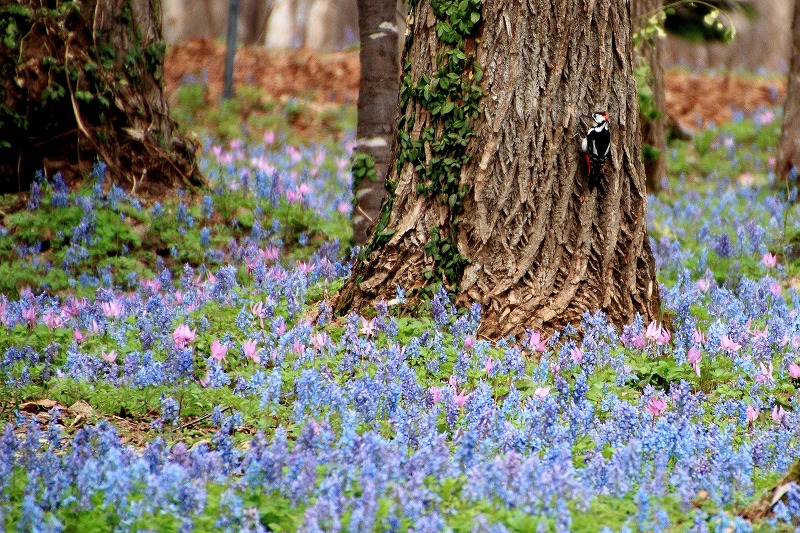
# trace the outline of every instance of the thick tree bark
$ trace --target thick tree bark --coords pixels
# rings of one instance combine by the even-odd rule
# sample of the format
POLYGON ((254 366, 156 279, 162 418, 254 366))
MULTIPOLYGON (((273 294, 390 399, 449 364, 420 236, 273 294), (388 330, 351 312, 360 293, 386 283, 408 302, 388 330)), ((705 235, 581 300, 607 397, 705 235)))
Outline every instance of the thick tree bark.
MULTIPOLYGON (((665 128, 666 124, 666 103, 663 58, 663 39, 656 35, 648 35, 646 30, 635 52, 649 69, 649 75, 646 81, 652 94, 648 96, 646 108, 640 109, 640 117, 642 132, 643 151, 647 190, 652 193, 659 190, 661 181, 666 172, 665 156, 666 142, 665 128)), ((631 5, 631 18, 634 31, 641 31, 649 22, 650 18, 657 15, 663 8, 663 0, 632 0, 631 5)))
POLYGON ((5 105, 0 111, 2 145, 0 149, 0 192, 27 190, 36 170, 43 168, 48 175, 60 170, 67 180, 79 179, 96 158, 108 164, 110 180, 135 193, 161 194, 178 186, 200 183, 193 144, 180 134, 171 118, 163 89, 162 74, 165 45, 161 38, 161 17, 158 0, 91 0, 80 2, 26 0, 0 8, 0 26, 13 27, 13 38, 4 40, 0 46, 0 72, 3 76, 0 98, 5 105))
POLYGON ((783 180, 794 178, 793 186, 800 184, 800 176, 797 172, 800 168, 800 0, 796 0, 794 10, 791 64, 788 81, 787 94, 784 105, 784 113, 781 137, 779 142, 775 168, 777 176, 783 180), (793 174, 792 169, 797 169, 793 174))
POLYGON ((353 168, 355 205, 353 215, 353 243, 362 245, 367 242, 370 228, 378 217, 385 191, 384 186, 391 155, 391 146, 395 133, 399 79, 398 70, 397 30, 395 10, 396 0, 358 0, 361 75, 358 105, 357 145, 353 168))
MULTIPOLYGON (((429 109, 422 103, 427 94, 436 95, 444 78, 440 62, 450 48, 437 37, 437 19, 428 0, 423 0, 414 8, 412 32, 404 60, 408 67, 402 81, 400 130, 388 179, 392 193, 365 258, 355 265, 353 274, 340 292, 337 309, 362 309, 381 299, 391 299, 400 284, 413 299, 430 280, 441 279, 462 303, 474 301, 483 304, 482 333, 491 337, 522 333, 527 328, 550 329, 577 322, 584 311, 603 310, 616 325, 629 322, 639 312, 648 320, 658 315, 660 302, 654 262, 646 231, 646 201, 636 89, 632 66, 630 14, 626 0, 575 1, 571 0, 486 0, 474 35, 465 39, 466 58, 474 56, 479 69, 465 68, 458 83, 480 78, 483 93, 478 113, 467 120, 473 132, 467 146, 468 160, 458 168, 446 166, 460 158, 458 151, 445 148, 464 139, 461 133, 443 140, 437 135, 454 130, 446 112, 457 113, 450 105, 429 109), (612 146, 603 185, 590 192, 578 140, 589 126, 584 114, 607 109, 611 118, 612 146), (454 171, 443 176, 430 170, 441 163, 454 171), (404 105, 404 94, 413 93, 404 105)), ((469 108, 471 92, 464 90, 452 104, 456 109, 469 108)), ((446 36, 461 18, 438 25, 440 34, 446 36)))

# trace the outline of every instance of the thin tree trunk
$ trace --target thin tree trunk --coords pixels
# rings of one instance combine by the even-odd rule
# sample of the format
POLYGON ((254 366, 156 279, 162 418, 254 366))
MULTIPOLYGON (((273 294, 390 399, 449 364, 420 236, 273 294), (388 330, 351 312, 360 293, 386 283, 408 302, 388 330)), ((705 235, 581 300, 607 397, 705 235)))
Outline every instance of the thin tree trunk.
POLYGON ((640 106, 640 117, 642 128, 643 155, 647 190, 652 193, 658 191, 666 170, 665 158, 666 142, 665 130, 666 122, 666 104, 663 59, 663 39, 654 32, 648 32, 646 27, 652 17, 657 16, 663 8, 663 0, 632 0, 631 5, 631 18, 634 31, 639 31, 641 36, 638 48, 635 52, 649 69, 649 75, 645 81, 650 89, 644 106, 640 106))
POLYGON ((394 0, 358 0, 359 19, 361 76, 358 105, 357 143, 353 170, 355 203, 353 217, 354 234, 353 243, 361 245, 367 242, 370 228, 379 215, 384 193, 384 184, 391 157, 391 146, 395 133, 399 79, 397 55, 397 30, 394 0))
POLYGON ((775 168, 777 176, 783 180, 794 179, 792 185, 800 185, 800 176, 797 171, 800 170, 800 0, 796 0, 794 10, 791 66, 788 81, 787 94, 784 105, 784 113, 781 137, 779 142, 775 168))
POLYGON ((60 170, 68 181, 80 179, 87 168, 98 158, 108 165, 110 180, 135 193, 161 194, 178 186, 200 184, 200 178, 195 161, 194 144, 181 135, 170 117, 162 80, 165 45, 161 37, 161 16, 159 0, 95 0, 71 2, 27 0, 13 6, 0 7, 0 25, 15 27, 14 38, 0 43, 0 72, 3 76, 0 98, 7 106, 0 111, 2 143, 0 147, 0 192, 27 190, 36 170, 43 168, 48 175, 60 170))
POLYGON ((412 9, 413 26, 404 61, 407 66, 402 82, 400 131, 388 177, 390 195, 370 246, 339 294, 337 310, 361 309, 394 296, 397 284, 406 290, 412 304, 439 280, 459 296, 460 303, 479 302, 483 305, 482 333, 491 337, 522 333, 527 328, 550 329, 578 321, 584 311, 603 310, 616 325, 630 322, 638 312, 646 319, 658 316, 660 303, 654 263, 646 231, 646 201, 636 89, 632 66, 630 14, 627 1, 485 0, 474 32, 463 39, 464 69, 454 79, 441 64, 453 55, 437 34, 445 35, 466 18, 456 12, 454 19, 433 11, 429 0, 423 0, 412 9), (579 139, 590 125, 582 116, 597 110, 607 110, 611 118, 612 146, 603 184, 590 192, 579 139), (463 88, 444 103, 435 97, 442 93, 442 79, 463 88), (473 112, 473 80, 479 81, 483 96, 473 112), (457 131, 464 120, 471 132, 457 131), (465 155, 457 148, 468 138, 465 155))

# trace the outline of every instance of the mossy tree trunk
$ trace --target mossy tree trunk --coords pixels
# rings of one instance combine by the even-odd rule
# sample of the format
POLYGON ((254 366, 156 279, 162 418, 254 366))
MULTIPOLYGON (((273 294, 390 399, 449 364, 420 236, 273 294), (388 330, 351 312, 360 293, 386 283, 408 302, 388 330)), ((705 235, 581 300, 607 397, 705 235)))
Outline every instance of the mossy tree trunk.
POLYGON ((360 60, 361 68, 358 107, 357 142, 353 165, 354 189, 355 202, 353 216, 353 244, 363 245, 367 242, 370 229, 379 215, 385 192, 384 185, 391 158, 391 148, 395 132, 399 78, 398 74, 396 8, 396 0, 358 0, 360 43, 360 60))
POLYGON ((389 195, 370 244, 340 293, 336 305, 338 311, 360 310, 381 299, 393 299, 397 285, 405 288, 411 304, 441 282, 463 302, 480 302, 484 309, 482 333, 490 337, 522 333, 527 328, 550 329, 577 322, 584 311, 603 310, 616 325, 630 322, 638 311, 646 320, 658 316, 660 303, 654 263, 646 231, 646 199, 637 96, 632 64, 630 11, 626 0, 575 1, 571 0, 467 0, 421 0, 412 7, 412 25, 404 56, 397 141, 387 182, 389 195), (611 117, 612 147, 603 184, 590 192, 579 143, 589 124, 582 116, 605 108, 611 117))
POLYGON ((194 144, 181 135, 170 116, 162 79, 165 44, 161 37, 161 16, 159 0, 24 0, 0 7, 0 32, 7 37, 0 43, 0 71, 2 75, 0 119, 0 192, 27 190, 36 170, 43 169, 49 175, 60 171, 68 181, 80 179, 87 168, 98 158, 107 164, 111 180, 129 191, 159 194, 179 186, 200 184, 200 177, 196 165, 194 144))
POLYGON ((782 129, 776 160, 776 175, 783 180, 793 179, 792 186, 800 185, 800 128, 800 0, 796 0, 794 6, 793 30, 791 64, 789 72, 787 94, 784 105, 784 113, 782 129))

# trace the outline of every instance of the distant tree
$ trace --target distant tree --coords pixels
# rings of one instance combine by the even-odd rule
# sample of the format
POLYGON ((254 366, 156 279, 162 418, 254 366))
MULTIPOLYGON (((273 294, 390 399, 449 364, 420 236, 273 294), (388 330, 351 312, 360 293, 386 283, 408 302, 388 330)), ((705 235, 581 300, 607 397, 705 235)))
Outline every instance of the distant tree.
POLYGON ((358 0, 361 74, 358 105, 357 145, 355 150, 353 168, 355 203, 353 217, 354 232, 353 243, 362 245, 367 242, 370 228, 378 217, 385 192, 384 187, 386 175, 391 157, 391 147, 395 134, 395 125, 398 109, 397 103, 399 79, 397 52, 396 0, 358 0))
POLYGON ((171 118, 163 87, 163 65, 165 45, 161 37, 160 0, 25 0, 4 4, 0 10, 0 102, 0 193, 27 190, 36 170, 43 169, 48 175, 61 170, 67 180, 79 179, 84 171, 98 158, 106 163, 112 180, 133 193, 145 189, 158 193, 183 185, 200 184, 193 144, 182 135, 171 118))
POLYGON ((631 4, 631 15, 634 32, 633 42, 638 63, 635 67, 639 84, 640 117, 642 130, 643 154, 647 190, 652 193, 660 190, 660 182, 666 171, 664 155, 666 148, 666 102, 663 57, 663 40, 660 35, 663 30, 663 0, 633 0, 631 4))
POLYGON ((794 174, 794 181, 793 186, 800 185, 800 179, 797 175, 797 170, 800 170, 800 0, 796 0, 794 10, 791 64, 788 79, 787 95, 784 104, 784 112, 782 130, 776 160, 776 174, 783 180, 787 180, 794 174), (796 169, 793 174, 792 169, 796 169))
POLYGON ((603 310, 614 324, 628 323, 638 312, 647 320, 658 317, 660 301, 654 261, 646 231, 646 196, 631 36, 631 16, 627 0, 419 0, 412 3, 401 81, 398 131, 387 181, 387 198, 370 241, 338 296, 337 311, 362 310, 382 299, 393 300, 398 285, 406 290, 407 305, 414 305, 442 283, 461 303, 478 302, 483 306, 482 334, 492 337, 522 333, 527 328, 549 329, 578 321, 585 311, 603 310), (590 191, 579 140, 589 126, 585 114, 604 109, 610 114, 613 144, 602 185, 590 191))

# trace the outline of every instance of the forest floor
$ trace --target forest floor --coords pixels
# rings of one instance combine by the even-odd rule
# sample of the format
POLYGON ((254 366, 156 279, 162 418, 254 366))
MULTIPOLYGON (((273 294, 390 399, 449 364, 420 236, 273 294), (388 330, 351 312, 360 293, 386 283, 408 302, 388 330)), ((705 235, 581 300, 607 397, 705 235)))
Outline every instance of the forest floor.
MULTIPOLYGON (((242 47, 237 52, 235 70, 235 85, 255 85, 280 100, 300 98, 321 106, 331 103, 342 104, 357 102, 360 70, 358 50, 330 53, 322 53, 306 50, 273 51, 258 47, 242 47)), ((785 96, 785 79, 777 77, 772 79, 745 74, 696 73, 678 69, 668 69, 665 82, 668 114, 686 129, 692 131, 703 125, 730 121, 736 111, 752 112, 763 106, 774 106, 780 104, 785 96)), ((183 81, 194 79, 203 81, 208 86, 209 98, 216 99, 222 94, 225 54, 225 44, 207 39, 195 39, 184 44, 171 46, 168 52, 165 69, 168 94, 173 94, 183 81)))

